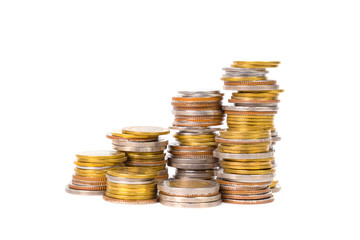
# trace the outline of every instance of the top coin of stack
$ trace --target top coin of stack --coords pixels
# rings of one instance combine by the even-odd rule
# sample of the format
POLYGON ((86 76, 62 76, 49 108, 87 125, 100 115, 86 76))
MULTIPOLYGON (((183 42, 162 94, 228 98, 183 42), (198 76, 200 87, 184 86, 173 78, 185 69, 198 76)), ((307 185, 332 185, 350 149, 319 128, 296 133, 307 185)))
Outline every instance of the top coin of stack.
POLYGON ((128 160, 125 164, 128 166, 145 167, 145 168, 154 170, 158 172, 157 180, 164 179, 168 179, 168 173, 166 167, 167 160, 166 160, 164 151, 167 147, 168 141, 163 139, 159 138, 160 135, 165 135, 170 132, 168 129, 159 127, 143 126, 136 126, 132 127, 126 127, 120 130, 115 130, 110 134, 107 135, 108 138, 112 139, 113 148, 117 150, 127 152, 128 160))
POLYGON ((275 81, 267 79, 266 75, 268 72, 265 68, 277 67, 280 62, 252 62, 236 61, 232 64, 232 68, 223 68, 227 72, 222 78, 225 84, 224 90, 236 90, 229 102, 236 106, 223 106, 223 109, 227 115, 227 121, 228 129, 220 131, 220 137, 215 140, 219 143, 218 151, 213 152, 215 156, 221 159, 220 165, 223 169, 218 172, 218 181, 221 185, 221 190, 223 194, 223 201, 232 203, 245 204, 264 203, 273 201, 269 187, 275 171, 275 167, 273 153, 270 149, 272 140, 270 131, 275 131, 273 122, 274 116, 277 112, 278 95, 281 91, 275 81))
POLYGON ((87 151, 76 154, 77 159, 74 163, 76 166, 72 181, 66 188, 67 193, 86 195, 101 195, 104 193, 106 186, 106 179, 105 175, 108 170, 117 167, 123 166, 123 162, 127 159, 124 152, 122 152, 111 150, 98 150, 94 151, 87 151))

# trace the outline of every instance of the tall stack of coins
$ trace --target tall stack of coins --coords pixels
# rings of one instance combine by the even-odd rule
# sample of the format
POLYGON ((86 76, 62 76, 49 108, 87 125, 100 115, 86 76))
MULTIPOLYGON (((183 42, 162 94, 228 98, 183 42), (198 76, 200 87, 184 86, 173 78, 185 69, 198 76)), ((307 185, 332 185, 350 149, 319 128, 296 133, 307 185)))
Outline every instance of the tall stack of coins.
POLYGON ((136 126, 134 127, 126 127, 120 130, 115 130, 110 134, 107 135, 108 138, 112 139, 113 148, 119 151, 127 152, 128 160, 124 163, 128 166, 142 167, 144 168, 153 170, 158 172, 158 175, 156 176, 156 180, 162 180, 168 178, 168 171, 166 167, 167 160, 164 151, 167 147, 168 141, 163 139, 159 138, 160 135, 165 135, 171 132, 167 129, 159 127, 141 126, 136 126))
POLYGON ((220 130, 220 135, 216 140, 219 144, 218 149, 214 152, 214 156, 219 157, 221 168, 217 174, 217 180, 221 186, 222 197, 224 202, 243 204, 256 204, 272 202, 273 200, 270 187, 275 174, 275 162, 273 156, 272 144, 277 140, 274 125, 274 116, 277 112, 278 94, 282 92, 274 80, 268 80, 266 76, 268 72, 265 68, 277 67, 280 62, 251 62, 235 61, 230 68, 223 68, 226 72, 222 79, 225 83, 224 90, 235 90, 229 102, 235 104, 232 106, 223 106, 223 109, 227 115, 227 121, 228 129, 220 130))
POLYGON ((219 184, 214 181, 194 179, 175 179, 173 180, 166 180, 162 182, 158 185, 160 203, 167 206, 189 208, 195 208, 212 207, 221 204, 221 195, 219 192, 219 184))
POLYGON ((112 150, 99 150, 97 151, 89 151, 83 152, 76 154, 77 158, 75 162, 75 173, 70 184, 66 186, 66 192, 74 194, 85 195, 101 195, 105 192, 106 186, 106 179, 105 175, 108 170, 117 167, 123 166, 123 162, 127 159, 124 152, 120 152, 112 150))
POLYGON ((154 203, 158 202, 157 193, 157 189, 155 179, 157 173, 152 170, 147 169, 142 167, 121 167, 119 168, 114 168, 108 171, 106 175, 107 179, 107 185, 105 194, 103 197, 103 199, 110 202, 126 204, 145 204, 154 203))
POLYGON ((184 178, 214 179, 214 171, 218 166, 218 159, 213 156, 213 151, 217 145, 215 140, 217 128, 211 128, 214 126, 221 125, 223 120, 223 113, 221 105, 223 96, 220 92, 216 91, 179 91, 179 96, 172 98, 173 112, 175 119, 171 128, 178 131, 174 136, 177 142, 169 145, 169 165, 176 168, 175 178, 179 179, 184 178))

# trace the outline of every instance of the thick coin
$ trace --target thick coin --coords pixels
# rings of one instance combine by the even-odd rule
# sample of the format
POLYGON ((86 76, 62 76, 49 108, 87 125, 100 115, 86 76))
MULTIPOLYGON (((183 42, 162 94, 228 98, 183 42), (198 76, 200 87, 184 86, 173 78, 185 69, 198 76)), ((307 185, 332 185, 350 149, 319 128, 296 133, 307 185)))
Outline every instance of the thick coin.
POLYGON ((132 126, 130 127, 126 127, 122 129, 122 132, 126 134, 139 135, 152 136, 165 135, 171 132, 170 131, 170 130, 166 128, 150 126, 132 126))
POLYGON ((199 203, 187 203, 175 202, 163 200, 160 199, 160 203, 166 206, 176 207, 183 208, 201 208, 212 207, 220 205, 222 201, 220 200, 222 199, 215 201, 211 202, 199 203))
POLYGON ((226 194, 222 193, 222 197, 226 199, 244 200, 253 200, 266 199, 272 197, 272 193, 270 191, 269 193, 257 194, 249 195, 231 194, 226 194))
POLYGON ((219 192, 219 188, 220 188, 219 184, 213 181, 193 179, 175 179, 171 180, 166 180, 158 184, 158 190, 162 192, 166 193, 170 195, 186 196, 190 196, 213 195, 219 192))
POLYGON ((149 142, 135 142, 119 140, 113 140, 113 144, 117 146, 126 147, 150 147, 155 148, 167 146, 168 142, 168 140, 162 139, 157 140, 159 141, 149 142))
POLYGON ((221 129, 219 128, 214 128, 198 127, 194 127, 190 128, 184 127, 170 126, 172 127, 168 127, 171 129, 180 131, 189 132, 205 132, 203 133, 210 132, 215 132, 221 129))
POLYGON ((158 147, 127 147, 115 145, 113 145, 113 148, 120 151, 129 152, 155 152, 162 151, 166 149, 166 146, 158 147))
POLYGON ((242 190, 231 190, 221 189, 221 193, 224 194, 244 195, 254 195, 258 194, 271 193, 271 190, 268 186, 267 188, 261 189, 242 190))
POLYGON ((193 110, 177 111, 173 110, 172 112, 174 115, 187 116, 200 116, 223 115, 223 111, 219 110, 209 110, 199 111, 193 110))
POLYGON ((254 139, 229 139, 218 137, 217 138, 216 136, 215 141, 219 143, 232 144, 236 144, 251 143, 255 143, 268 142, 272 141, 272 138, 268 138, 254 139))
POLYGON ((276 111, 279 109, 276 107, 250 107, 232 106, 223 106, 223 109, 227 111, 245 111, 268 112, 276 111))
POLYGON ((217 201, 217 200, 221 199, 221 194, 217 194, 212 196, 198 197, 181 197, 166 195, 160 193, 159 195, 160 201, 162 200, 174 202, 187 203, 200 203, 217 201))
POLYGON ((223 179, 222 179, 218 177, 216 180, 222 187, 226 185, 226 186, 243 187, 265 188, 269 186, 272 182, 273 181, 258 182, 254 183, 250 182, 238 182, 230 181, 223 179))
POLYGON ((104 200, 109 202, 122 204, 135 205, 151 204, 156 203, 158 202, 158 198, 151 199, 145 200, 125 200, 113 198, 109 197, 104 195, 103 198, 104 200))
POLYGON ((114 168, 110 169, 107 173, 108 175, 117 177, 126 178, 145 179, 151 179, 156 177, 157 176, 157 172, 153 171, 154 170, 147 169, 140 167, 123 167, 119 168, 114 168))
POLYGON ((218 167, 218 163, 200 163, 202 164, 194 163, 195 164, 187 163, 189 164, 183 163, 179 163, 171 161, 170 160, 168 165, 179 169, 184 169, 199 170, 216 169, 214 168, 218 167))
POLYGON ((158 136, 149 138, 143 138, 136 136, 136 138, 130 138, 129 135, 124 136, 126 135, 118 134, 122 136, 115 136, 111 134, 113 133, 109 133, 105 136, 108 138, 114 140, 119 140, 131 142, 143 142, 156 141, 158 140, 158 136))
POLYGON ((104 191, 97 191, 81 190, 73 189, 69 188, 68 184, 65 189, 66 192, 71 194, 82 195, 94 196, 97 195, 102 195, 106 192, 104 191))

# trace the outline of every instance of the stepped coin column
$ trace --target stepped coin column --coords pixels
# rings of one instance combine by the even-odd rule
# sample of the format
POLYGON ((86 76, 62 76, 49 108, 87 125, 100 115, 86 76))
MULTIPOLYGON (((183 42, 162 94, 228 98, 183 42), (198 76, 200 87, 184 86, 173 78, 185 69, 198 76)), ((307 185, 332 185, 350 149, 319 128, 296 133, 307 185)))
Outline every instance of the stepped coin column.
POLYGON ((111 150, 96 150, 94 151, 87 151, 76 154, 77 159, 75 161, 75 173, 72 178, 72 182, 66 186, 66 192, 73 194, 86 195, 103 195, 105 191, 106 187, 106 179, 105 175, 108 170, 118 167, 123 166, 123 162, 127 159, 124 152, 117 151, 111 150))
POLYGON ((112 140, 113 148, 119 151, 126 152, 128 159, 125 163, 128 166, 141 167, 152 170, 157 172, 156 180, 163 180, 168 178, 168 171, 166 167, 167 160, 164 151, 167 147, 168 141, 158 137, 161 135, 165 135, 169 133, 169 129, 159 127, 143 126, 137 126, 133 127, 126 127, 119 130, 115 130, 106 136, 112 140))
POLYGON ((222 79, 225 83, 224 90, 235 90, 229 102, 235 104, 232 106, 223 106, 227 119, 228 128, 220 131, 220 136, 215 139, 219 144, 218 149, 214 152, 214 156, 220 158, 221 169, 217 173, 218 181, 221 186, 222 198, 224 202, 239 204, 256 204, 272 202, 273 198, 271 188, 278 189, 273 182, 273 178, 275 174, 275 163, 273 155, 273 144, 278 139, 274 126, 274 116, 277 112, 278 94, 282 92, 274 80, 268 80, 266 76, 268 72, 265 68, 277 67, 280 62, 251 62, 235 61, 230 68, 223 68, 226 72, 222 79))
POLYGON ((173 112, 175 119, 171 128, 178 131, 174 136, 177 142, 169 145, 169 165, 176 168, 175 178, 180 179, 185 178, 210 179, 214 179, 215 174, 214 170, 218 168, 218 159, 213 156, 213 152, 217 145, 215 141, 216 133, 219 129, 211 127, 221 125, 223 120, 223 113, 221 105, 223 96, 220 92, 216 91, 179 91, 179 96, 172 98, 173 112))

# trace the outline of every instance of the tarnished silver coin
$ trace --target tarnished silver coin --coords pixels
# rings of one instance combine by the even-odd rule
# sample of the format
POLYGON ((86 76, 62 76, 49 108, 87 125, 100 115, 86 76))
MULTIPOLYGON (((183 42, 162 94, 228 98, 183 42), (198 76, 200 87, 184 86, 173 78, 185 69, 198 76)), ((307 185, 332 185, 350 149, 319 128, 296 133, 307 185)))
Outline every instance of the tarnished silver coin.
POLYGON ((174 202, 187 203, 200 203, 218 201, 220 198, 221 200, 221 194, 217 194, 212 196, 192 197, 182 197, 166 195, 165 195, 161 193, 159 195, 159 199, 162 200, 174 202))
POLYGON ((236 86, 224 85, 223 88, 225 90, 246 91, 257 91, 274 90, 278 90, 279 88, 279 86, 277 85, 238 85, 236 86))
POLYGON ((257 159, 266 158, 270 158, 274 156, 274 152, 272 151, 271 151, 264 153, 245 154, 240 154, 228 153, 218 152, 218 150, 215 150, 214 153, 214 157, 220 158, 223 159, 257 159))
POLYGON ((187 203, 175 202, 163 200, 160 199, 160 203, 166 206, 176 207, 183 208, 201 208, 214 207, 219 205, 222 203, 221 199, 213 202, 195 203, 187 203))
POLYGON ((236 182, 252 183, 263 182, 267 182, 272 181, 272 180, 275 175, 273 174, 253 175, 244 175, 238 174, 224 173, 223 169, 219 169, 216 173, 216 174, 218 178, 236 182))
POLYGON ((65 189, 66 192, 71 194, 82 195, 93 196, 98 195, 102 195, 106 192, 104 191, 97 191, 81 190, 73 189, 69 188, 68 184, 65 189))
POLYGON ((158 190, 165 193, 169 195, 184 196, 193 196, 210 195, 218 193, 220 187, 218 183, 214 181, 205 180, 191 179, 173 179, 171 180, 166 180, 158 184, 158 190))
POLYGON ((190 170, 180 169, 176 169, 175 176, 183 177, 196 178, 210 178, 214 177, 215 173, 215 171, 213 170, 190 170))

